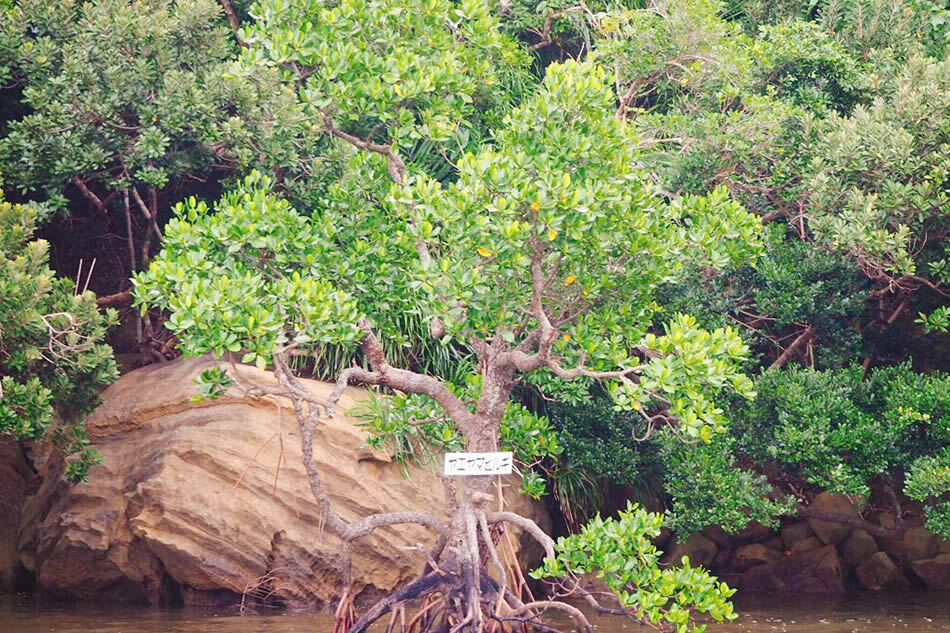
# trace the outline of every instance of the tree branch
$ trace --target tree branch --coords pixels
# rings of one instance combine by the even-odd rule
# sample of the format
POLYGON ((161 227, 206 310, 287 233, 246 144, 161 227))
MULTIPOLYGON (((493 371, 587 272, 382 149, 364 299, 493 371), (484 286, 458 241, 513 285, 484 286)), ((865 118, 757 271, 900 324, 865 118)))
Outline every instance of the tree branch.
POLYGON ((813 509, 808 506, 800 505, 797 509, 798 515, 804 518, 811 518, 819 520, 837 523, 862 529, 873 535, 883 537, 892 537, 900 534, 905 530, 897 528, 887 528, 873 523, 862 517, 858 517, 831 512, 827 512, 813 509))
POLYGON ((73 177, 72 182, 88 200, 94 204, 98 211, 105 214, 106 213, 106 208, 104 202, 92 191, 88 187, 84 181, 77 175, 73 177))
POLYGON ((384 386, 405 392, 426 395, 439 404, 453 420, 465 436, 475 432, 475 417, 465 404, 441 381, 431 376, 393 367, 386 361, 384 349, 366 318, 362 318, 357 326, 363 333, 361 348, 372 368, 372 372, 358 367, 351 367, 341 372, 329 400, 327 408, 328 416, 333 417, 336 413, 336 405, 348 384, 354 382, 384 386))
POLYGON ((240 24, 236 13, 231 5, 229 0, 217 0, 222 7, 237 41, 242 46, 246 46, 248 45, 239 38, 240 24))
POLYGON ((544 532, 533 520, 511 512, 494 512, 486 514, 486 520, 491 524, 502 522, 518 526, 533 537, 544 548, 546 557, 555 558, 554 540, 544 532))
POLYGON ((765 371, 772 371, 779 368, 792 359, 799 349, 811 340, 815 333, 815 328, 809 325, 792 343, 765 371))

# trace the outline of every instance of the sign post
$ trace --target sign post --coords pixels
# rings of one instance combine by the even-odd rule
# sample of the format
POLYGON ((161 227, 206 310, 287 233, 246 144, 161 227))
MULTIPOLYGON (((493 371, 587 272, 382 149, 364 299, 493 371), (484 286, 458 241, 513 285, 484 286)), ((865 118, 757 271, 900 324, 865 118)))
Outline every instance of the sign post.
POLYGON ((513 452, 496 452, 494 453, 446 453, 444 460, 444 475, 449 476, 478 476, 512 474, 513 452))

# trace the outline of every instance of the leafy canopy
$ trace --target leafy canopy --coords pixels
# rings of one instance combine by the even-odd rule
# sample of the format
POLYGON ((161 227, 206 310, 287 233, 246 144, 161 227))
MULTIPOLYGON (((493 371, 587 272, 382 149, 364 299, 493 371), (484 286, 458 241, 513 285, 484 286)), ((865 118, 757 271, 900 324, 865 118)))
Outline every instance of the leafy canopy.
POLYGON ((636 168, 635 139, 630 127, 613 115, 614 97, 603 70, 594 65, 572 63, 550 67, 541 91, 510 114, 495 143, 458 160, 458 180, 447 187, 423 175, 414 175, 407 188, 397 184, 378 206, 341 208, 332 204, 306 219, 269 191, 269 179, 254 175, 220 201, 214 214, 204 203, 189 199, 166 228, 166 248, 147 273, 136 276, 138 299, 170 310, 169 322, 188 354, 245 350, 244 362, 270 363, 276 350, 286 345, 355 344, 361 335, 355 324, 365 316, 386 332, 390 311, 408 296, 418 311, 442 319, 450 339, 466 344, 474 338, 514 348, 538 326, 529 312, 537 282, 544 311, 559 326, 554 348, 566 367, 582 360, 594 371, 636 365, 641 381, 621 381, 613 391, 619 407, 659 407, 678 417, 687 436, 705 438, 726 426, 711 397, 724 386, 751 394, 751 382, 734 368, 747 349, 729 327, 706 333, 690 317, 678 316, 660 337, 646 331, 654 312, 653 288, 683 271, 684 263, 699 259, 719 268, 753 258, 761 247, 758 222, 721 192, 664 204, 636 168), (355 215, 366 228, 357 240, 337 227, 351 227, 355 215), (371 264, 380 273, 375 278, 354 273, 371 264), (415 255, 419 242, 433 254, 429 261, 415 255))

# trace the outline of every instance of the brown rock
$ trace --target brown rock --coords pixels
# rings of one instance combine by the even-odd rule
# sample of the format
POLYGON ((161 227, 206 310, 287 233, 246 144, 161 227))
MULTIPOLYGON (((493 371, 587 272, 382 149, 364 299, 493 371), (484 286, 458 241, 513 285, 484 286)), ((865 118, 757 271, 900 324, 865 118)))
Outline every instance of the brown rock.
POLYGON ((878 546, 874 538, 867 531, 860 529, 854 529, 848 537, 840 546, 841 552, 844 558, 850 565, 855 566, 860 564, 869 558, 878 551, 878 546))
POLYGON ((716 570, 725 569, 729 564, 733 555, 733 551, 727 548, 721 548, 717 554, 711 566, 711 569, 716 570))
POLYGON ((882 512, 878 514, 877 519, 878 524, 887 529, 895 529, 896 525, 896 517, 894 513, 888 512, 882 512))
POLYGON ((783 555, 779 552, 764 545, 757 543, 738 547, 735 551, 732 562, 732 568, 737 571, 744 571, 758 565, 769 564, 777 562, 783 559, 783 555))
POLYGON ((868 589, 877 590, 894 585, 903 585, 908 582, 900 570, 890 557, 884 552, 876 552, 858 566, 855 571, 861 585, 868 589))
POLYGON ((772 530, 757 521, 752 520, 748 523, 744 529, 735 536, 735 541, 742 543, 761 542, 773 536, 772 530))
POLYGON ((711 525, 702 530, 703 535, 710 539, 720 548, 729 548, 731 541, 731 537, 722 527, 715 525, 711 525))
POLYGON ((918 560, 931 558, 937 555, 939 551, 939 540, 936 534, 922 527, 915 527, 907 530, 903 536, 903 550, 908 561, 912 562, 918 560))
MULTIPOLYGON (((860 514, 846 495, 836 493, 824 492, 815 497, 808 507, 812 510, 837 514, 860 519, 860 514)), ((822 542, 826 544, 837 544, 844 540, 851 533, 852 527, 840 523, 812 518, 808 518, 808 522, 811 528, 822 542)))
POLYGON ((697 532, 690 535, 686 542, 678 544, 669 552, 662 557, 661 561, 665 564, 678 566, 684 556, 688 556, 691 566, 709 567, 713 562, 718 552, 718 547, 712 540, 697 532))
POLYGON ((950 540, 941 540, 938 546, 938 554, 950 554, 950 540))
POLYGON ((790 551, 793 554, 809 551, 823 547, 822 542, 815 536, 811 536, 807 538, 796 542, 791 546, 790 551))
POLYGON ((790 549, 794 543, 808 538, 815 535, 807 521, 801 521, 803 522, 793 523, 786 526, 781 529, 781 536, 787 549, 790 549))
POLYGON ((950 589, 950 554, 942 554, 933 558, 929 559, 913 561, 911 567, 916 575, 922 579, 930 589, 950 589))
POLYGON ((776 551, 781 552, 785 550, 784 543, 783 539, 779 536, 774 536, 761 542, 762 544, 767 547, 776 551))
POLYGON ((23 501, 28 491, 28 483, 32 476, 32 472, 18 444, 10 438, 0 437, 0 512, 4 518, 0 522, 0 594, 14 590, 17 571, 19 567, 18 556, 18 524, 21 513, 23 501))
MULTIPOLYGON (((205 358, 150 366, 128 374, 104 392, 105 403, 87 421, 92 444, 102 453, 103 463, 92 470, 89 483, 71 488, 50 476, 24 506, 20 543, 20 562, 35 571, 40 586, 49 594, 75 598, 106 598, 114 602, 163 602, 172 592, 192 602, 218 603, 238 598, 245 591, 273 594, 293 605, 316 606, 335 600, 340 589, 340 539, 321 527, 321 513, 312 498, 302 462, 299 436, 292 410, 232 396, 195 405, 189 401, 195 390, 191 379, 211 364, 205 358)), ((443 511, 445 494, 437 474, 413 467, 409 479, 386 455, 365 449, 366 434, 343 415, 320 423, 313 448, 332 505, 345 521, 355 521, 379 511, 443 511)), ((364 599, 386 592, 417 576, 424 560, 416 548, 433 544, 434 534, 418 525, 381 528, 353 544, 354 587, 364 599)), ((548 530, 550 523, 540 505, 507 493, 510 510, 532 517, 548 530)), ((353 406, 366 392, 347 388, 339 407, 342 412, 353 406)), ((272 382, 271 374, 242 366, 241 373, 256 381, 272 382)), ((332 384, 306 382, 319 398, 329 395, 332 384)))
POLYGON ((738 577, 737 585, 740 590, 751 592, 782 592, 790 594, 840 594, 846 591, 846 568, 835 547, 827 545, 817 549, 792 555, 772 564, 753 567, 738 577))

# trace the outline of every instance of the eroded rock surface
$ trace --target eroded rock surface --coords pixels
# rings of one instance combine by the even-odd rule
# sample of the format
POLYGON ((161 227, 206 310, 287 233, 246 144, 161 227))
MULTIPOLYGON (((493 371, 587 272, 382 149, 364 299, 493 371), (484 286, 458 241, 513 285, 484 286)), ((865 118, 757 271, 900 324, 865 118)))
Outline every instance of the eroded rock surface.
MULTIPOLYGON (((24 505, 19 544, 21 562, 35 574, 42 591, 69 598, 107 598, 114 601, 215 603, 237 599, 246 591, 270 594, 296 606, 319 606, 335 599, 340 589, 339 540, 323 528, 305 476, 294 411, 271 403, 241 399, 236 392, 216 401, 192 405, 193 377, 211 364, 204 359, 150 366, 128 374, 104 393, 104 403, 88 420, 90 439, 103 456, 103 464, 93 469, 89 483, 71 488, 52 475, 24 505)), ((342 414, 318 428, 314 452, 333 506, 345 521, 355 521, 378 511, 442 511, 445 491, 437 474, 412 467, 409 478, 385 455, 365 448, 365 433, 342 414)), ((419 574, 424 558, 417 548, 433 544, 435 536, 423 527, 405 525, 379 530, 355 543, 353 563, 356 586, 365 599, 393 589, 419 574)), ((506 492, 508 509, 530 516, 547 529, 550 522, 540 505, 519 496, 513 483, 506 492)), ((366 392, 348 388, 339 407, 346 411, 366 392)), ((272 381, 270 374, 242 366, 242 373, 255 380, 272 381)), ((316 395, 327 397, 333 385, 307 381, 316 395)))

